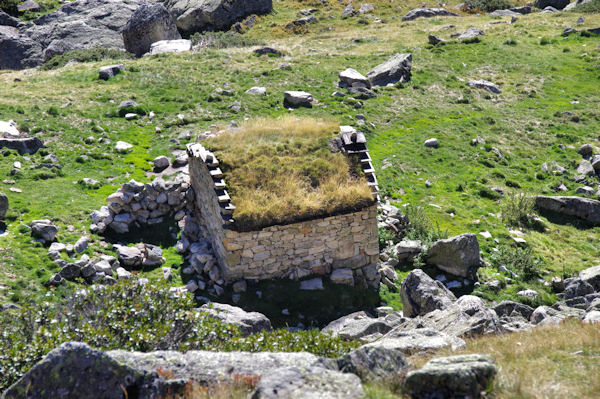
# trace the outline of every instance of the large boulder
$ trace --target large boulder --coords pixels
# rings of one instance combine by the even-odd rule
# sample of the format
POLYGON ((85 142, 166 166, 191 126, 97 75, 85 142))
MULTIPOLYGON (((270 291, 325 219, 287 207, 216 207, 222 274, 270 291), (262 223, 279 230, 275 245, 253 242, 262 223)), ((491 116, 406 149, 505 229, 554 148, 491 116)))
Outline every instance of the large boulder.
POLYGON ((400 329, 394 329, 376 341, 366 344, 365 347, 371 347, 393 349, 398 351, 407 356, 411 356, 416 354, 436 351, 447 347, 456 350, 465 348, 466 344, 463 339, 453 336, 428 328, 419 328, 412 330, 404 331, 400 329))
POLYGON ((431 8, 426 7, 422 8, 419 8, 411 10, 404 16, 402 18, 403 21, 407 21, 412 20, 423 17, 424 18, 428 18, 440 16, 453 16, 460 17, 461 15, 447 10, 442 8, 431 8))
POLYGON ((43 219, 41 220, 36 220, 32 221, 31 226, 31 232, 32 236, 41 239, 45 243, 50 243, 54 241, 56 236, 58 232, 58 227, 52 224, 50 220, 43 219))
POLYGON ((324 369, 316 367, 310 367, 306 368, 294 366, 293 367, 279 368, 262 376, 251 399, 273 399, 277 398, 286 399, 318 398, 339 399, 357 399, 365 397, 359 378, 355 375, 342 373, 338 371, 324 369))
POLYGON ((371 86, 385 86, 389 84, 394 84, 398 82, 408 82, 411 77, 412 54, 401 54, 397 53, 390 58, 388 60, 372 69, 366 76, 369 81, 371 86))
POLYGON ((547 211, 578 218, 595 225, 600 225, 600 201, 582 197, 570 196, 537 196, 535 201, 536 207, 542 211, 547 211))
MULTIPOLYGON (((17 151, 21 154, 33 154, 43 147, 43 142, 37 137, 25 137, 23 138, 0 138, 0 148, 5 148, 12 149, 17 151)), ((0 42, 0 48, 2 45, 0 42)), ((19 69, 18 67, 13 69, 19 69)), ((1 55, 1 48, 0 53, 1 55)))
POLYGON ((536 0, 534 4, 535 7, 540 9, 544 9, 549 6, 554 8, 558 10, 564 9, 570 2, 570 0, 536 0))
POLYGON ((38 66, 44 61, 42 55, 43 48, 41 44, 33 40, 26 35, 20 33, 15 29, 10 32, 4 31, 0 31, 0 69, 11 69, 16 70, 38 66))
POLYGON ((403 305, 403 314, 407 317, 413 317, 426 314, 437 309, 444 309, 451 305, 457 298, 443 284, 435 280, 430 277, 420 269, 415 269, 409 273, 402 282, 400 293, 403 305))
POLYGON ((207 314, 228 324, 232 324, 238 327, 242 333, 242 334, 247 335, 264 331, 272 331, 272 326, 270 320, 263 314, 256 312, 247 312, 240 308, 226 304, 214 303, 210 303, 202 306, 199 310, 207 314))
POLYGON ((420 369, 409 372, 405 382, 405 389, 412 398, 456 398, 460 397, 479 398, 482 392, 486 391, 498 371, 492 358, 486 355, 473 354, 432 359, 420 369))
MULTIPOLYGON (((598 265, 581 271, 579 274, 579 278, 583 281, 592 286, 596 292, 600 292, 600 265, 598 265)), ((1 211, 0 214, 1 216, 1 211)))
POLYGON ((20 19, 13 17, 1 10, 0 11, 0 26, 18 27, 19 26, 23 24, 23 23, 20 19))
POLYGON ((122 399, 125 391, 130 395, 134 392, 138 393, 139 397, 157 397, 158 392, 150 383, 152 378, 147 378, 140 372, 133 367, 120 363, 103 352, 91 348, 84 343, 74 342, 68 342, 51 351, 22 377, 2 394, 2 399, 23 398, 51 398, 68 397, 116 399, 122 399))
POLYGON ((480 250, 476 234, 468 233, 446 239, 436 241, 430 248, 427 253, 427 263, 437 266, 438 268, 451 274, 463 277, 467 277, 481 265, 482 261, 480 255, 480 250))
POLYGON ((174 40, 181 39, 181 37, 171 15, 162 3, 150 4, 144 3, 135 11, 122 29, 123 41, 126 50, 134 54, 139 57, 150 51, 151 44, 163 40, 174 40))
MULTIPOLYGON (((309 371, 301 373, 302 379, 293 381, 295 386, 303 379, 302 387, 310 387, 309 391, 314 397, 362 397, 362 389, 358 377, 339 373, 336 360, 320 358, 308 353, 269 353, 189 351, 185 353, 166 351, 144 353, 119 350, 104 352, 92 349, 84 343, 68 342, 52 351, 41 361, 35 365, 20 379, 3 393, 2 399, 9 399, 26 397, 46 399, 63 397, 76 398, 112 398, 135 397, 153 399, 183 395, 189 382, 205 386, 213 386, 220 383, 229 384, 243 378, 251 381, 266 380, 278 374, 278 370, 294 367, 309 371), (330 389, 339 390, 350 396, 328 396, 330 389), (329 385, 321 385, 330 380, 329 385), (355 390, 355 396, 349 394, 355 390)), ((296 388, 290 396, 256 396, 261 397, 300 397, 296 388)), ((279 383, 283 383, 285 379, 279 379, 279 383)))
POLYGON ((423 316, 419 316, 405 321, 395 328, 399 331, 406 331, 413 330, 417 328, 430 328, 447 334, 453 336, 462 338, 490 334, 496 334, 504 331, 502 324, 494 310, 487 308, 483 299, 470 295, 464 295, 459 298, 449 306, 442 310, 435 310, 423 316))
POLYGON ((324 333, 329 333, 334 336, 338 336, 350 340, 355 340, 360 339, 363 341, 371 341, 380 337, 393 329, 395 325, 401 322, 402 317, 394 313, 381 317, 376 318, 372 317, 362 310, 345 316, 331 322, 321 330, 324 333))
POLYGON ((363 381, 374 381, 390 379, 406 371, 409 366, 402 353, 396 349, 383 346, 372 346, 369 345, 360 347, 353 351, 344 355, 338 359, 338 366, 341 372, 356 374, 363 381))
POLYGON ((265 14, 273 10, 272 0, 166 0, 165 5, 174 18, 178 29, 186 36, 196 32, 222 30, 228 29, 236 22, 252 14, 265 14))

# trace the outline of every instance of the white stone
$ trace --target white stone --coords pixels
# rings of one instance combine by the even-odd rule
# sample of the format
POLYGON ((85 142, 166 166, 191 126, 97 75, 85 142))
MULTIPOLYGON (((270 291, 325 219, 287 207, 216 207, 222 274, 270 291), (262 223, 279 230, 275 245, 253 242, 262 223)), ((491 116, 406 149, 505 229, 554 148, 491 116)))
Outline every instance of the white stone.
POLYGON ((255 95, 265 95, 266 93, 266 88, 264 87, 251 87, 250 89, 246 90, 247 95, 248 94, 255 95))
POLYGON ((152 43, 150 49, 150 55, 153 55, 167 53, 175 53, 191 51, 192 47, 192 44, 190 40, 182 39, 177 40, 163 40, 152 43))
POLYGON ((119 280, 127 280, 131 278, 132 277, 132 273, 131 273, 122 267, 118 267, 116 270, 117 278, 119 280))
POLYGON ((538 292, 535 292, 537 291, 530 289, 526 289, 528 290, 524 290, 517 292, 517 295, 522 296, 533 300, 538 297, 538 292))
POLYGON ((483 237, 487 239, 493 238, 492 237, 492 236, 490 232, 488 231, 485 231, 478 233, 483 237))
POLYGON ((0 137, 5 138, 17 138, 20 136, 20 132, 18 131, 17 124, 12 120, 7 121, 9 122, 4 121, 0 121, 0 137))
POLYGON ((431 139, 427 139, 424 143, 424 146, 427 147, 437 148, 439 145, 439 143, 437 139, 435 138, 429 138, 431 139))
POLYGON ((138 115, 135 113, 129 113, 125 114, 125 120, 130 120, 137 119, 138 115))
POLYGON ((124 152, 134 147, 133 146, 133 145, 129 143, 122 141, 117 141, 115 148, 118 152, 124 152))
POLYGON ((600 311, 596 310, 595 310, 588 312, 583 319, 583 322, 590 323, 600 323, 600 311))

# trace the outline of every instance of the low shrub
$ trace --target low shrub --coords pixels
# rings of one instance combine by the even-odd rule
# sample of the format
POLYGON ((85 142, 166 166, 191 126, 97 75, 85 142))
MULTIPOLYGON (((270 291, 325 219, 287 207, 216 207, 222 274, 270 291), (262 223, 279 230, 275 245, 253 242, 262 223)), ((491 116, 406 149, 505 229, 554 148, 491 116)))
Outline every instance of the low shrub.
POLYGON ((221 49, 235 47, 248 47, 258 45, 264 45, 263 41, 256 39, 247 37, 237 33, 231 32, 200 32, 192 35, 190 38, 194 46, 213 48, 221 49))
POLYGON ((490 261, 493 266, 497 268, 503 266, 519 275, 522 280, 529 281, 539 277, 541 268, 544 262, 539 256, 535 255, 530 248, 522 248, 503 245, 498 248, 498 251, 493 253, 490 257, 490 261))
POLYGON ((438 223, 433 223, 424 208, 419 206, 409 205, 406 209, 405 213, 408 220, 408 226, 406 235, 407 239, 420 240, 425 246, 438 240, 448 238, 448 231, 440 228, 438 223))
POLYGON ((502 219, 504 223, 511 227, 519 227, 532 229, 540 231, 545 231, 545 226, 534 214, 535 198, 520 192, 511 191, 505 195, 501 203, 501 207, 502 219))
POLYGON ((70 61, 83 62, 93 62, 111 59, 115 60, 134 59, 135 55, 120 50, 103 48, 95 48, 93 49, 82 49, 65 52, 65 53, 55 56, 43 64, 39 69, 46 70, 51 70, 63 67, 70 61))
POLYGON ((235 326, 225 324, 193 309, 196 305, 191 295, 174 296, 169 291, 169 287, 163 283, 149 284, 121 283, 117 285, 66 293, 64 302, 48 302, 56 295, 48 294, 46 300, 33 301, 19 309, 0 313, 0 391, 5 390, 51 350, 67 341, 80 341, 102 350, 120 349, 146 352, 157 350, 208 350, 231 351, 235 350, 258 351, 306 351, 322 356, 338 356, 354 348, 356 344, 313 331, 292 332, 279 330, 243 337, 235 326))

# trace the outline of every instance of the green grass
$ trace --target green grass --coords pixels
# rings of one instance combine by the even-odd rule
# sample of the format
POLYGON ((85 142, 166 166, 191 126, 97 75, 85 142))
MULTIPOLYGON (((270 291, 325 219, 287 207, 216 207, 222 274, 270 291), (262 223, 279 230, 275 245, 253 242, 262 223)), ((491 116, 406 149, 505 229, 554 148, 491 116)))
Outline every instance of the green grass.
MULTIPOLYGON (((451 234, 490 231, 493 239, 478 238, 486 261, 497 248, 512 244, 509 228, 500 216, 503 199, 494 194, 493 187, 530 194, 554 194, 553 188, 564 181, 570 196, 579 186, 571 180, 580 157, 574 149, 587 142, 598 146, 600 58, 597 35, 561 37, 562 29, 573 24, 578 13, 525 15, 514 24, 489 24, 496 19, 483 16, 423 19, 402 23, 399 17, 418 2, 402 4, 384 0, 371 2, 384 23, 359 24, 359 18, 340 19, 343 4, 316 5, 318 22, 302 35, 287 33, 282 26, 297 17, 297 11, 308 6, 305 2, 275 2, 275 13, 259 17, 257 25, 244 34, 249 43, 266 43, 285 52, 286 58, 254 57, 251 47, 208 48, 195 53, 146 57, 134 60, 120 60, 128 70, 107 81, 97 80, 97 69, 111 61, 77 63, 47 71, 0 71, 0 120, 14 119, 24 129, 44 140, 47 147, 27 160, 12 151, 0 152, 0 181, 11 178, 16 184, 0 183, 0 191, 9 195, 8 235, 0 237, 0 301, 23 301, 47 291, 42 285, 57 269, 42 245, 33 242, 24 225, 37 218, 50 217, 59 227, 59 241, 72 243, 88 231, 90 212, 105 204, 105 198, 128 179, 150 182, 152 158, 185 149, 186 140, 175 141, 180 133, 190 129, 194 137, 214 126, 256 117, 274 118, 288 115, 331 120, 343 125, 356 123, 356 114, 364 114, 367 122, 364 127, 382 193, 406 204, 422 206, 441 231, 451 234), (377 89, 377 98, 361 101, 361 109, 351 97, 331 97, 339 72, 350 66, 364 73, 396 52, 413 53, 413 77, 404 87, 377 89), (448 40, 453 31, 464 31, 471 24, 486 30, 481 43, 463 44, 451 42, 441 47, 427 46, 427 35, 432 32, 448 40), (282 103, 284 90, 308 90, 320 103, 311 109, 287 110, 282 103), (124 100, 133 100, 157 116, 128 122, 118 116, 117 105, 124 100), (487 79, 501 86, 500 96, 466 86, 464 79, 487 79), (63 166, 59 173, 33 168, 52 152, 63 166), (543 172, 541 164, 559 164, 568 170, 566 177, 543 172), (117 154, 113 147, 119 139, 135 145, 128 154, 117 154), (77 182, 86 176, 100 181, 99 189, 87 188, 77 182), (266 96, 254 96, 244 93, 251 86, 266 86, 266 96), (424 148, 424 140, 436 136, 441 143, 438 149, 424 148), (23 171, 11 176, 12 163, 22 161, 23 171), (240 113, 228 108, 235 101, 242 102, 240 113), (486 144, 470 145, 478 135, 486 144), (439 30, 450 23, 458 26, 453 30, 439 30), (9 192, 9 187, 19 187, 23 193, 9 192), (219 92, 225 88, 234 94, 230 97, 219 92), (560 150, 559 144, 575 147, 560 150), (539 44, 545 36, 548 44, 539 44), (426 179, 434 184, 426 188, 426 179)), ((544 261, 540 268, 544 279, 600 263, 600 229, 542 217, 547 230, 526 229, 524 238, 534 254, 544 261)), ((91 235, 90 255, 114 252, 101 236, 91 235)), ((600 26, 599 14, 587 14, 580 30, 600 26)), ((168 265, 179 267, 184 260, 164 245, 168 265)), ((160 269, 142 272, 151 279, 160 279, 160 269)), ((511 295, 514 285, 489 298, 511 295)), ((497 272, 493 266, 481 270, 486 275, 497 272)), ((542 285, 536 288, 550 295, 542 285)), ((179 276, 172 284, 182 284, 179 276)))

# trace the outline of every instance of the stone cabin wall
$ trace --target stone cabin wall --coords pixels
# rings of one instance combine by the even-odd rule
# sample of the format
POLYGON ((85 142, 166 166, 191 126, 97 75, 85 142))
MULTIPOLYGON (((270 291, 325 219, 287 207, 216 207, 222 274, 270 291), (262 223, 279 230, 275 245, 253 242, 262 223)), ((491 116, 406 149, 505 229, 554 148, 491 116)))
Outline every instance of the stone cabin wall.
MULTIPOLYGON (((376 267, 379 251, 378 243, 377 208, 375 204, 358 211, 284 225, 276 225, 250 232, 239 232, 234 229, 231 217, 235 208, 225 190, 226 186, 216 156, 199 144, 188 144, 190 183, 194 190, 196 217, 204 223, 208 231, 210 241, 218 261, 222 278, 229 283, 241 279, 258 280, 282 277, 297 279, 312 275, 340 275, 345 284, 362 281, 373 286, 377 285, 376 267)), ((359 154, 369 185, 377 199, 377 184, 363 136, 358 136, 358 144, 355 134, 352 142, 340 144, 349 154, 359 154)))

